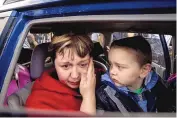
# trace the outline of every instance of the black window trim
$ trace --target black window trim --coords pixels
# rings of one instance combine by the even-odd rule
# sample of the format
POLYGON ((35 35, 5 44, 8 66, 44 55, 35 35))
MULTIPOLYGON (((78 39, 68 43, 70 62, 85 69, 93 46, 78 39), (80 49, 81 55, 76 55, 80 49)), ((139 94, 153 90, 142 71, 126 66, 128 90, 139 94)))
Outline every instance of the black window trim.
POLYGON ((163 79, 167 80, 170 75, 171 66, 171 62, 168 48, 165 38, 164 34, 159 34, 161 43, 162 44, 162 48, 164 53, 164 58, 166 70, 165 73, 165 78, 163 79))

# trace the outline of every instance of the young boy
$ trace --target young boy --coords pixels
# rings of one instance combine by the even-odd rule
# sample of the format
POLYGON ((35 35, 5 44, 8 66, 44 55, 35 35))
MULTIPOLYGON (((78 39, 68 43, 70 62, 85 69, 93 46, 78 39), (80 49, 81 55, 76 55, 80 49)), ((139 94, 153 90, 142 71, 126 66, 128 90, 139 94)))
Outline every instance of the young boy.
POLYGON ((96 92, 97 104, 97 110, 106 111, 119 111, 125 115, 129 112, 168 112, 170 109, 172 103, 169 91, 165 88, 161 82, 161 80, 157 74, 151 69, 152 55, 150 44, 141 36, 134 36, 136 37, 131 37, 118 40, 115 40, 112 44, 110 48, 108 56, 110 67, 109 73, 107 73, 102 76, 102 84, 96 92))

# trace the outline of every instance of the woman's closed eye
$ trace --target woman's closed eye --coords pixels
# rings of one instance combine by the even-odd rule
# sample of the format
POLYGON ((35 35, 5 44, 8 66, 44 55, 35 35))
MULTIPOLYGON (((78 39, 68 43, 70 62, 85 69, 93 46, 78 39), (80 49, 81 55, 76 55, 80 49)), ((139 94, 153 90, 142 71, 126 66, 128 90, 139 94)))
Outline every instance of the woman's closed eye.
POLYGON ((68 64, 64 65, 61 65, 62 68, 66 70, 70 68, 68 67, 72 66, 68 64))

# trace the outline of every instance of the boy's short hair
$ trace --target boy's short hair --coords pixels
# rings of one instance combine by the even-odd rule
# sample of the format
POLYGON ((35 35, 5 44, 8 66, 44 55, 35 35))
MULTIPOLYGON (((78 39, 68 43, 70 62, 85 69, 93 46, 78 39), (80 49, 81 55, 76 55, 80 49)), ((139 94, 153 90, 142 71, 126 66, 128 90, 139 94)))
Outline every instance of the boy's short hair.
POLYGON ((126 48, 134 50, 137 54, 136 55, 138 61, 141 67, 142 66, 145 64, 150 63, 151 65, 152 59, 152 53, 150 44, 148 42, 144 37, 140 36, 133 36, 135 37, 130 37, 117 40, 113 41, 112 45, 111 43, 111 48, 117 48, 119 47, 126 48))
MULTIPOLYGON (((79 57, 84 57, 88 54, 90 54, 91 57, 91 53, 93 48, 93 43, 91 39, 86 35, 82 34, 78 34, 68 33, 70 34, 66 34, 58 36, 53 36, 52 41, 50 47, 52 47, 54 53, 62 53, 60 54, 64 55, 64 49, 66 48, 70 48, 72 50, 76 50, 76 54, 77 53, 79 57)), ((52 58, 55 58, 55 54, 53 55, 54 57, 52 58)))

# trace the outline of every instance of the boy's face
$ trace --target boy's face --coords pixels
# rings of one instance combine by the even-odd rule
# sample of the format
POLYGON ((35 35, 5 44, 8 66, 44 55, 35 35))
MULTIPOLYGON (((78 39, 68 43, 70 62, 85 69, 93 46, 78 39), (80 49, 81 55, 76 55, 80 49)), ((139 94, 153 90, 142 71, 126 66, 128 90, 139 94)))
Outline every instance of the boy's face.
POLYGON ((79 87, 81 78, 81 73, 87 73, 88 66, 90 61, 90 57, 89 54, 82 58, 77 55, 76 51, 73 51, 72 53, 71 49, 67 49, 67 47, 64 51, 64 55, 62 55, 58 53, 56 53, 55 64, 55 66, 59 80, 63 83, 70 87, 71 88, 75 89, 79 87))
POLYGON ((125 86, 129 87, 136 86, 136 84, 137 84, 143 81, 143 80, 147 75, 149 71, 150 68, 147 68, 147 66, 142 66, 141 68, 137 60, 136 54, 137 53, 132 50, 127 48, 118 47, 116 48, 111 48, 108 55, 109 60, 110 64, 110 74, 111 78, 116 85, 119 86, 125 86))

